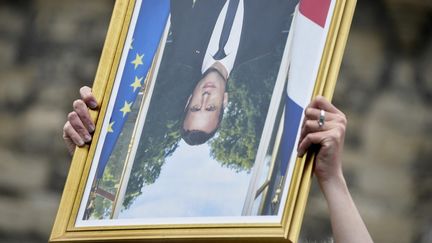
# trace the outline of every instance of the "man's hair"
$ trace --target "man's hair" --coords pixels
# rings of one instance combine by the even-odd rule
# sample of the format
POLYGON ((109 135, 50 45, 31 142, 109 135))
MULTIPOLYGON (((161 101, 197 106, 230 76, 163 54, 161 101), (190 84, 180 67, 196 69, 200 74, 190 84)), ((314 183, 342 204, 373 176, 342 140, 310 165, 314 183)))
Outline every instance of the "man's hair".
MULTIPOLYGON (((182 121, 180 131, 181 136, 186 143, 190 145, 200 145, 206 142, 215 135, 215 134, 220 126, 223 117, 224 109, 223 105, 220 107, 222 107, 219 114, 218 121, 217 125, 214 130, 209 133, 203 132, 205 131, 195 130, 185 130, 183 126, 184 122, 185 119, 189 110, 189 105, 191 104, 188 104, 185 109, 184 112, 182 121)), ((225 78, 221 72, 217 69, 212 67, 209 67, 202 75, 201 80, 205 77, 211 72, 215 72, 226 82, 225 78)))
MULTIPOLYGON (((190 145, 200 145, 206 142, 215 135, 215 134, 219 128, 223 117, 223 112, 224 114, 223 107, 219 112, 218 122, 217 125, 214 130, 209 133, 199 130, 188 130, 184 129, 183 124, 182 122, 181 125, 180 132, 181 136, 186 143, 190 145)), ((186 116, 188 108, 185 111, 185 116, 186 116)))

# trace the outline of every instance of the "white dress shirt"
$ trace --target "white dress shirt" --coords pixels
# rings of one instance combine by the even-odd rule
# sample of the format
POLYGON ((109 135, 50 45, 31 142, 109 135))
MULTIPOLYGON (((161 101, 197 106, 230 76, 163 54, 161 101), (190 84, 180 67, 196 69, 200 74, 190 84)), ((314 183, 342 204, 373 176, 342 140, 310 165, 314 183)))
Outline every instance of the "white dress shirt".
POLYGON ((219 15, 211 36, 204 58, 201 71, 203 73, 217 61, 219 61, 226 69, 229 75, 233 67, 237 54, 239 46, 242 31, 244 11, 244 7, 243 0, 240 0, 234 19, 232 28, 227 42, 224 48, 224 50, 227 56, 220 60, 215 60, 213 57, 219 49, 219 42, 223 27, 227 10, 230 0, 228 0, 225 4, 221 11, 219 15))

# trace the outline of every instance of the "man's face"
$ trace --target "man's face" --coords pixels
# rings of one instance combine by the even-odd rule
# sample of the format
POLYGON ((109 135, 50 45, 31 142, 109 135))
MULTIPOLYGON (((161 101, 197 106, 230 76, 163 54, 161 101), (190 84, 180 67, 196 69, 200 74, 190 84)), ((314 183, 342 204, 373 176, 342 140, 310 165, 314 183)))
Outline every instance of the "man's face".
POLYGON ((188 109, 183 124, 183 129, 188 130, 197 130, 210 133, 216 129, 218 125, 218 120, 220 112, 222 112, 228 101, 228 96, 225 90, 226 85, 223 77, 217 71, 211 71, 206 76, 201 79, 195 87, 186 107, 188 109))

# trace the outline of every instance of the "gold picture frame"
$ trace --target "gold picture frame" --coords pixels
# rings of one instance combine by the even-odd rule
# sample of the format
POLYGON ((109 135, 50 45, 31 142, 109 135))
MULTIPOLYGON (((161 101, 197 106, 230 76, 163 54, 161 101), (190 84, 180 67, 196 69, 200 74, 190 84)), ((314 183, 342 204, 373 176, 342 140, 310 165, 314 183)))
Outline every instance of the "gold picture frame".
MULTIPOLYGON (((114 9, 104 47, 93 86, 93 92, 100 106, 99 111, 90 111, 92 117, 96 122, 96 128, 92 143, 82 148, 77 148, 74 155, 50 238, 51 242, 174 242, 297 242, 300 232, 304 212, 311 182, 313 154, 308 154, 300 158, 291 155, 294 160, 288 182, 285 186, 283 200, 279 205, 280 210, 272 220, 261 220, 259 216, 246 220, 230 220, 200 221, 194 222, 188 221, 156 223, 149 222, 143 223, 110 224, 108 220, 80 226, 79 222, 85 222, 82 216, 89 194, 96 168, 95 162, 101 142, 100 138, 106 135, 109 122, 108 118, 116 81, 122 62, 122 57, 131 42, 130 34, 134 20, 139 12, 138 7, 144 0, 117 0, 114 9)), ((355 7, 356 0, 327 0, 329 8, 321 27, 326 30, 322 42, 322 48, 318 48, 319 55, 315 61, 315 70, 310 94, 305 98, 309 100, 319 94, 331 99, 333 94, 355 7)), ((154 71, 149 71, 142 89, 143 97, 150 97, 154 71)), ((152 63, 150 70, 157 68, 156 56, 162 58, 161 43, 152 63)), ((314 8, 315 1, 307 0, 300 0, 304 8, 314 8)), ((278 150, 281 134, 274 136, 279 137, 273 146, 278 150)), ((280 122, 268 126, 277 126, 274 131, 278 131, 277 127, 282 126, 280 122)), ((164 33, 166 40, 170 33, 166 27, 164 33)), ((291 46, 292 41, 288 35, 287 46, 291 46)), ((117 190, 113 204, 119 199, 117 190)), ((298 67, 290 66, 290 72, 298 67)), ((135 132, 137 125, 135 125, 133 134, 141 134, 135 132)), ((124 179, 124 170, 120 180, 124 179)), ((297 7, 296 13, 302 10, 297 7)), ((279 65, 283 68, 283 61, 279 65)), ((288 77, 288 66, 286 70, 288 77)))

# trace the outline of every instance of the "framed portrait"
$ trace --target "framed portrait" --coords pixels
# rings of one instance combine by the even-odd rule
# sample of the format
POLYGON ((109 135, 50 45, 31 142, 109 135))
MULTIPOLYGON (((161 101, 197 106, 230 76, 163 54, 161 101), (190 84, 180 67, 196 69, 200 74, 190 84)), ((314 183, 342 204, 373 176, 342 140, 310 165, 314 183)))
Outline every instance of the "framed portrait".
POLYGON ((93 93, 101 105, 99 111, 91 111, 97 125, 91 145, 76 149, 51 236, 50 242, 136 241, 149 242, 233 242, 297 242, 311 178, 313 153, 299 158, 296 151, 304 108, 315 95, 332 96, 355 5, 355 0, 226 0, 117 0, 93 87, 93 93))

